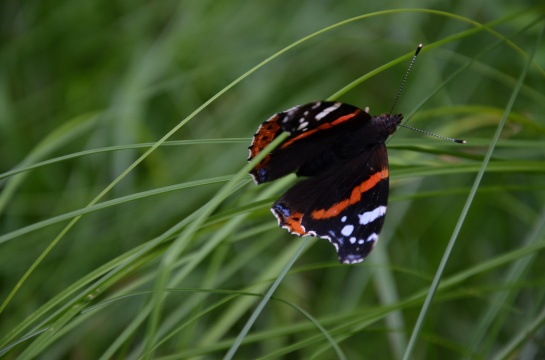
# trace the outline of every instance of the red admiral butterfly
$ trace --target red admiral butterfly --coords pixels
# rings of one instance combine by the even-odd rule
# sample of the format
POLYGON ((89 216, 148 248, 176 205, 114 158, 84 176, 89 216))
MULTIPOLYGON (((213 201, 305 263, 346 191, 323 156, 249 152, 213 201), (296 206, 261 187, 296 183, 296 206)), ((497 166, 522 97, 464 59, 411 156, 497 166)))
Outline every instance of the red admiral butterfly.
MULTIPOLYGON (((355 106, 338 102, 320 101, 297 106, 274 115, 259 127, 251 142, 248 162, 252 159, 283 132, 289 132, 289 136, 282 144, 266 156, 250 173, 256 184, 272 181, 293 172, 300 176, 308 177, 291 188, 274 203, 271 209, 281 227, 296 235, 303 236, 309 235, 327 239, 335 246, 340 262, 350 264, 363 261, 376 244, 385 219, 389 188, 388 160, 385 140, 395 132, 403 117, 401 114, 385 114, 373 116, 355 106)), ((413 58, 413 62, 420 49, 420 44, 413 58)))
POLYGON ((301 105, 275 115, 261 125, 253 139, 248 160, 252 159, 283 131, 291 133, 285 142, 266 156, 250 173, 257 184, 274 180, 293 172, 300 176, 310 177, 290 188, 271 208, 280 226, 299 236, 311 235, 327 239, 335 246, 341 263, 355 263, 363 261, 375 245, 384 222, 389 189, 387 152, 385 142, 388 136, 394 133, 402 118, 401 114, 372 116, 357 107, 343 103, 322 101, 301 105))

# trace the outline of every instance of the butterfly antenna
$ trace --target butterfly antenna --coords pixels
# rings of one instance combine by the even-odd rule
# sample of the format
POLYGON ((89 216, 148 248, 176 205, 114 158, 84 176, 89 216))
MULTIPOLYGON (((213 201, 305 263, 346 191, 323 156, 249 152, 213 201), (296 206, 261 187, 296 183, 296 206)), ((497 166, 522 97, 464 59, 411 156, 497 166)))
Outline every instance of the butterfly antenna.
POLYGON ((423 130, 416 128, 411 127, 406 125, 401 125, 401 124, 397 126, 399 126, 405 128, 422 133, 428 135, 442 139, 450 141, 457 143, 465 144, 466 142, 465 140, 455 139, 439 135, 432 133, 428 131, 423 130))
POLYGON ((396 106, 407 79, 410 71, 417 57, 423 46, 422 44, 419 44, 411 61, 404 77, 400 87, 390 112, 390 116, 392 113, 396 106))

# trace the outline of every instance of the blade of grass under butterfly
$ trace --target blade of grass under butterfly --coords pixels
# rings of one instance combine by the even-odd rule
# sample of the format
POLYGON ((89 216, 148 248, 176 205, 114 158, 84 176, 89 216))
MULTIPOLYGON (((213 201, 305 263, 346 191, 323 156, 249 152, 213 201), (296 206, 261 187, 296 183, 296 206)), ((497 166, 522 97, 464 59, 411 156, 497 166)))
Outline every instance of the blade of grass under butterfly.
MULTIPOLYGON (((226 354, 223 360, 231 360, 240 346, 242 342, 274 293, 290 269, 304 249, 309 241, 309 237, 306 237, 298 249, 275 280, 250 317, 226 354)), ((345 359, 344 355, 333 339, 329 339, 337 354, 340 359, 345 359)))

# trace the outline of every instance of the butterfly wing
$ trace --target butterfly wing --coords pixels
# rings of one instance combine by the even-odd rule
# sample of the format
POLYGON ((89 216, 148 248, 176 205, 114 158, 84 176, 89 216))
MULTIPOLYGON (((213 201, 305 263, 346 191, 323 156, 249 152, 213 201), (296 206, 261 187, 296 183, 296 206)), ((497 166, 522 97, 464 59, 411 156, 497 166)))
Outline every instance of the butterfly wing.
POLYGON ((280 226, 299 236, 311 235, 327 239, 335 246, 341 263, 357 263, 363 261, 375 246, 384 222, 389 188, 387 151, 384 143, 378 143, 360 154, 356 157, 337 164, 330 170, 320 175, 311 177, 290 188, 273 206, 271 210, 278 220, 280 226))
MULTIPOLYGON (((343 135, 357 130, 364 123, 370 120, 371 116, 362 110, 352 105, 336 102, 319 101, 297 106, 273 116, 261 125, 255 135, 249 148, 250 152, 248 162, 252 159, 284 131, 289 132, 289 136, 281 145, 266 156, 250 173, 257 184, 274 180, 303 168, 297 175, 313 176, 318 170, 313 166, 305 166, 308 162, 326 149, 330 149, 341 139, 343 135)), ((327 171, 327 167, 331 162, 325 161, 318 171, 322 172, 327 171)))

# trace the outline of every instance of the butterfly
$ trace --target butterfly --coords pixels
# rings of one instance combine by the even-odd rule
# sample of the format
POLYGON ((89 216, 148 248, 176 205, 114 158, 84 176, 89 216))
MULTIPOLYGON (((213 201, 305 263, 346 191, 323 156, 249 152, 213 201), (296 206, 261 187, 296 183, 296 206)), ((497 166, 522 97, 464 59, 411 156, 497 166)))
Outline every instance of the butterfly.
POLYGON ((362 262, 375 246, 384 223, 388 200, 389 186, 388 158, 385 140, 395 132, 403 118, 401 114, 385 114, 374 116, 355 106, 339 102, 319 101, 297 106, 276 114, 260 125, 250 144, 248 161, 252 160, 268 145, 283 132, 288 132, 290 136, 254 167, 250 173, 257 185, 275 180, 291 173, 306 178, 293 186, 274 203, 271 210, 277 219, 279 226, 298 236, 313 236, 326 239, 335 247, 340 263, 350 264, 362 262))

